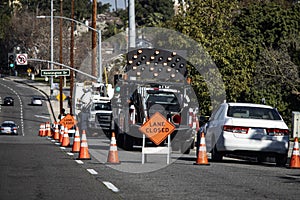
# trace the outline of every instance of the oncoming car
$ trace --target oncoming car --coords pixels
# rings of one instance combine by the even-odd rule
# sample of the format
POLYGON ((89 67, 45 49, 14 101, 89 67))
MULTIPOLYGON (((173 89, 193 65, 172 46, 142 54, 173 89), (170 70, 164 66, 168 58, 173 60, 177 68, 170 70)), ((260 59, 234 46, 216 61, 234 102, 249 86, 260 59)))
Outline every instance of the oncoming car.
POLYGON ((35 96, 31 98, 31 105, 35 105, 42 106, 43 102, 42 104, 42 98, 40 97, 35 96))
POLYGON ((19 128, 14 121, 4 121, 1 125, 0 129, 0 133, 3 134, 19 135, 18 134, 18 128, 19 128))
POLYGON ((5 97, 4 100, 4 105, 14 106, 12 105, 14 105, 14 101, 13 97, 5 97))
POLYGON ((237 154, 251 156, 255 156, 259 162, 263 162, 266 157, 275 157, 276 165, 279 166, 284 166, 287 161, 289 145, 289 130, 278 111, 274 108, 266 105, 245 103, 223 103, 214 111, 207 124, 205 132, 207 150, 212 153, 212 161, 221 161, 224 155, 229 154, 237 154))

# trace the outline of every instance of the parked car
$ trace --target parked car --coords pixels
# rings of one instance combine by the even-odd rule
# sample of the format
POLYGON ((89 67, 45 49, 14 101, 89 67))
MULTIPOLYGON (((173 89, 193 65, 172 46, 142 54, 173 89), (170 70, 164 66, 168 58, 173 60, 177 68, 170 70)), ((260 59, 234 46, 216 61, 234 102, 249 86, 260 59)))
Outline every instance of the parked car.
POLYGON ((6 106, 13 106, 14 104, 14 98, 9 96, 7 97, 5 97, 4 100, 3 104, 6 106))
POLYGON ((221 161, 224 155, 229 154, 238 154, 250 156, 256 156, 259 162, 263 162, 266 157, 275 157, 276 163, 279 166, 283 166, 286 164, 287 160, 289 145, 289 131, 286 124, 277 110, 277 109, 270 106, 260 104, 240 103, 223 103, 213 112, 205 128, 205 132, 207 151, 212 152, 212 160, 217 161, 221 161))
POLYGON ((14 121, 4 121, 1 125, 0 129, 0 133, 3 134, 7 134, 18 135, 18 128, 19 128, 14 121))
POLYGON ((37 96, 35 96, 31 98, 31 105, 35 105, 42 106, 43 102, 42 104, 42 98, 37 96))

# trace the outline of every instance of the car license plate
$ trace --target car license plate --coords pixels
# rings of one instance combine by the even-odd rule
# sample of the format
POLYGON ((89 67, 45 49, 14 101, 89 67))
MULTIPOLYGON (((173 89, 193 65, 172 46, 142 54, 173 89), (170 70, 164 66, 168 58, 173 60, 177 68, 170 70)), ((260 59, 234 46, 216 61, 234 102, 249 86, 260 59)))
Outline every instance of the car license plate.
POLYGON ((265 133, 265 129, 261 128, 252 128, 253 132, 256 134, 260 134, 264 135, 265 133))

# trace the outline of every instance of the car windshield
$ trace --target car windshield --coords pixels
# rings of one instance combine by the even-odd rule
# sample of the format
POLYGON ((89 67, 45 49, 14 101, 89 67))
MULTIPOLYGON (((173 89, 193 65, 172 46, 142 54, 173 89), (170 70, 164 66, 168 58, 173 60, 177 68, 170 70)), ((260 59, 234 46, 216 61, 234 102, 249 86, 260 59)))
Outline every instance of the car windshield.
POLYGON ((179 104, 177 99, 175 95, 176 94, 170 93, 158 93, 154 94, 150 94, 147 100, 148 103, 153 104, 171 104, 175 105, 179 104))
POLYGON ((109 103, 97 103, 93 104, 92 110, 111 110, 111 104, 109 103))
POLYGON ((11 127, 16 126, 14 124, 10 123, 4 123, 0 126, 5 127, 11 127))
POLYGON ((281 118, 278 112, 274 109, 260 107, 242 106, 230 106, 228 109, 227 116, 231 117, 240 118, 262 119, 269 120, 281 120, 281 118))

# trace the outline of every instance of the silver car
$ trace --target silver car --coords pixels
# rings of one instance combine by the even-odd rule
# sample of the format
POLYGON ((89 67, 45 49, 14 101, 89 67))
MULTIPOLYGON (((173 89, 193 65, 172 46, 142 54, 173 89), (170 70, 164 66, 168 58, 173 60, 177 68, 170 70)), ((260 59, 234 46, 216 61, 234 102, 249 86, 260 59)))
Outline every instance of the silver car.
POLYGON ((40 97, 34 97, 36 96, 32 97, 31 101, 31 105, 35 105, 42 106, 43 102, 42 103, 42 98, 40 97))
POLYGON ((263 162, 266 157, 275 157, 276 163, 279 166, 284 166, 287 160, 289 145, 289 129, 276 109, 270 106, 258 104, 240 103, 223 103, 214 111, 207 124, 205 132, 207 151, 212 152, 212 160, 217 161, 221 161, 224 155, 229 154, 237 154, 251 156, 256 156, 259 162, 263 162))
POLYGON ((7 134, 18 135, 18 128, 19 128, 14 121, 4 121, 1 125, 0 129, 0 133, 3 134, 7 134))

